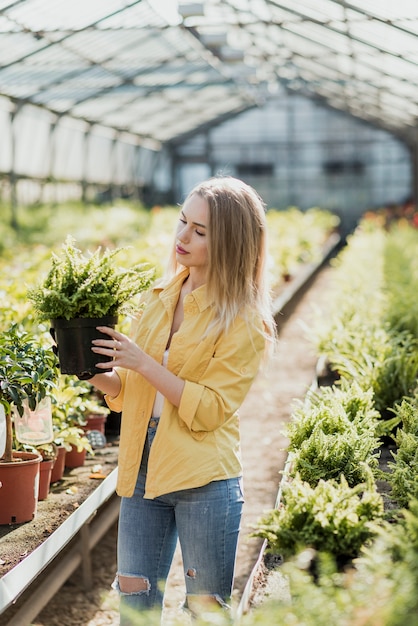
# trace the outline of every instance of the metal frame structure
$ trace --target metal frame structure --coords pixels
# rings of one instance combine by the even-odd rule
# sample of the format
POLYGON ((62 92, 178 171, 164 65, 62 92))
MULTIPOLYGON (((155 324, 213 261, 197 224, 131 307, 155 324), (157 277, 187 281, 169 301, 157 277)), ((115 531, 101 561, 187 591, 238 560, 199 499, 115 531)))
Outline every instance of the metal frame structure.
POLYGON ((58 126, 67 117, 85 124, 86 134, 99 128, 110 129, 116 143, 125 141, 143 149, 159 150, 263 103, 280 88, 315 99, 393 133, 409 145, 414 159, 415 180, 418 180, 418 6, 415 0, 401 0, 395 3, 384 0, 210 0, 192 3, 156 0, 0 0, 0 93, 9 103, 10 120, 18 119, 21 110, 29 105, 47 111, 51 118, 51 128, 58 126))

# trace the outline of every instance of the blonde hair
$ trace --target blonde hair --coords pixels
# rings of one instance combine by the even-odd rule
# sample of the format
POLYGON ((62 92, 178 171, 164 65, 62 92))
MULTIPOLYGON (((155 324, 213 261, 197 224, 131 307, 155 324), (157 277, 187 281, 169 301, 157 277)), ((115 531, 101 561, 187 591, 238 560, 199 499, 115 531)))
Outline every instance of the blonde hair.
MULTIPOLYGON (((275 335, 275 325, 272 313, 270 295, 266 280, 267 233, 264 204, 257 192, 250 186, 238 179, 226 176, 212 178, 195 186, 187 197, 197 194, 207 201, 209 209, 208 238, 208 256, 207 289, 215 304, 215 314, 213 326, 218 332, 227 331, 237 316, 242 314, 248 321, 253 313, 260 315, 264 323, 266 337, 273 339, 275 335)), ((174 247, 169 266, 172 275, 182 267, 177 264, 174 247)))

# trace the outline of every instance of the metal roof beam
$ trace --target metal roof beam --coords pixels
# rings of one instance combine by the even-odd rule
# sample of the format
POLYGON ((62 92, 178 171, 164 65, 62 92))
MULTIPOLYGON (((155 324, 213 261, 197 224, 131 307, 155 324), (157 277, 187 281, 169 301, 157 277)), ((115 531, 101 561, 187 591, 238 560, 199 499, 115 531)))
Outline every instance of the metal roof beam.
MULTIPOLYGON (((21 62, 40 52, 62 43, 74 35, 84 31, 92 29, 92 27, 96 26, 108 18, 123 12, 127 9, 140 3, 143 0, 133 0, 125 6, 113 12, 104 15, 98 20, 76 31, 72 31, 55 41, 49 42, 44 46, 15 60, 9 64, 1 65, 0 69, 5 69, 21 62)), ((8 15, 8 19, 21 27, 15 20, 12 20, 8 15)), ((34 36, 37 34, 33 32, 32 35, 34 36)), ((1 10, 4 14, 4 9, 1 10)), ((23 2, 26 0, 20 0, 23 2)))
MULTIPOLYGON (((378 46, 366 40, 348 33, 312 17, 299 11, 290 8, 275 0, 264 0, 268 4, 273 5, 291 14, 299 17, 306 21, 311 22, 327 30, 366 46, 371 47, 379 52, 387 54, 397 58, 401 57, 406 62, 416 66, 418 65, 416 62, 408 58, 392 52, 380 46, 378 46)), ((281 22, 281 24, 275 23, 280 27, 289 32, 293 32, 289 27, 285 28, 281 22)), ((311 39, 306 36, 307 41, 311 39)), ((344 1, 343 6, 347 5, 344 1)), ((271 24, 275 22, 267 22, 271 24)))
POLYGON ((201 124, 190 131, 180 134, 164 144, 175 148, 178 145, 198 134, 204 133, 205 132, 244 112, 257 107, 257 103, 250 103, 247 105, 243 105, 240 107, 223 114, 211 120, 201 124))

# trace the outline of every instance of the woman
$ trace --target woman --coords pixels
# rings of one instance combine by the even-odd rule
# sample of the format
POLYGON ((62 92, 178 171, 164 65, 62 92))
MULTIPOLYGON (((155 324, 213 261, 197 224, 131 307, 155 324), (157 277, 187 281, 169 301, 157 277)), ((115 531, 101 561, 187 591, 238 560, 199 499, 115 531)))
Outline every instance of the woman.
POLYGON ((254 380, 267 346, 273 344, 275 333, 268 292, 265 284, 266 230, 264 206, 254 189, 234 177, 219 177, 197 185, 188 196, 181 209, 169 270, 164 280, 154 286, 146 295, 129 337, 107 327, 99 327, 110 338, 94 341, 93 352, 113 357, 113 361, 97 365, 108 372, 94 376, 90 382, 106 393, 107 406, 122 413, 117 493, 122 496, 118 540, 118 572, 115 584, 121 595, 121 624, 130 624, 128 613, 162 606, 164 585, 179 537, 184 566, 187 596, 185 605, 193 615, 203 606, 228 607, 232 589, 237 544, 243 499, 242 491, 238 410, 254 380))

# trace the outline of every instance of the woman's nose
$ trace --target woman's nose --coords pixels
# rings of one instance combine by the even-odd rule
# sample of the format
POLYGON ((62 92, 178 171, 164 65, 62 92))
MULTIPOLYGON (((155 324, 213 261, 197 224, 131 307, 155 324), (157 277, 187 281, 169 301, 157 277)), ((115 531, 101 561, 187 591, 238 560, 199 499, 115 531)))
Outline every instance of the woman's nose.
POLYGON ((177 238, 182 242, 187 242, 188 238, 188 230, 187 226, 184 226, 178 233, 177 238))

